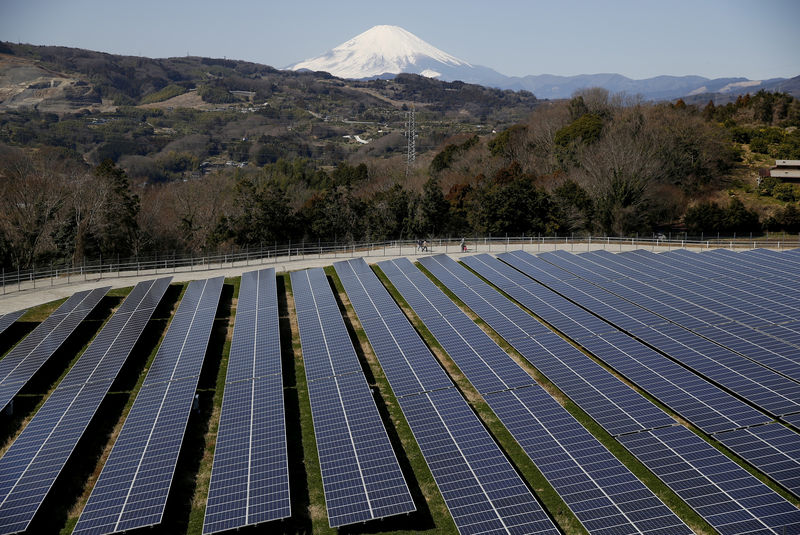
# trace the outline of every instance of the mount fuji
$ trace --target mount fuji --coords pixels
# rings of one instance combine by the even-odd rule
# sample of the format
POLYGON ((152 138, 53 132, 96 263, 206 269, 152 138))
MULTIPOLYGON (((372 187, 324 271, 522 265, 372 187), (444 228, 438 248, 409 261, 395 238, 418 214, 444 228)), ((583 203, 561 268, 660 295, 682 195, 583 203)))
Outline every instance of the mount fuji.
POLYGON ((397 26, 387 25, 377 25, 319 56, 288 66, 287 69, 296 70, 324 71, 341 78, 358 79, 386 78, 399 73, 417 74, 446 81, 459 80, 465 82, 497 87, 501 86, 507 77, 487 67, 476 66, 453 56, 437 48, 404 29, 397 26))
POLYGON ((800 96, 800 77, 790 79, 750 80, 738 77, 711 79, 700 76, 660 76, 644 79, 632 79, 619 74, 609 73, 560 76, 545 74, 516 77, 506 76, 490 68, 471 64, 437 48, 399 26, 379 25, 372 28, 319 56, 285 67, 292 70, 325 71, 338 78, 360 79, 391 78, 400 73, 416 74, 449 82, 458 81, 503 89, 532 91, 538 98, 554 99, 568 98, 576 91, 589 87, 602 87, 613 93, 624 93, 654 100, 667 100, 683 97, 704 103, 713 98, 723 102, 746 92, 754 93, 760 89, 784 91, 800 96))

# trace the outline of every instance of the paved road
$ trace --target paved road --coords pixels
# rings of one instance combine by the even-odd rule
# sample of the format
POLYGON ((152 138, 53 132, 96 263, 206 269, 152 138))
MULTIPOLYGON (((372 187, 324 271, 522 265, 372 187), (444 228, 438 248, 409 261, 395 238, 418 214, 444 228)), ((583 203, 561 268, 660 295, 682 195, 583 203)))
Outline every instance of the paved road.
MULTIPOLYGON (((86 277, 72 276, 69 280, 65 277, 34 281, 23 281, 19 286, 15 284, 4 288, 0 298, 0 314, 32 307, 69 296, 78 291, 109 285, 115 288, 132 286, 141 281, 171 274, 175 283, 219 276, 231 277, 240 276, 243 272, 274 266, 279 273, 314 267, 328 266, 339 260, 350 258, 350 254, 338 254, 282 257, 222 264, 213 264, 202 270, 181 268, 176 271, 169 269, 104 274, 101 279, 96 273, 86 277)), ((468 242, 468 253, 460 253, 457 246, 430 248, 429 252, 417 252, 411 247, 381 249, 362 253, 355 251, 353 256, 362 256, 370 263, 401 257, 413 258, 430 254, 448 253, 455 258, 467 255, 481 253, 498 253, 507 250, 523 249, 530 252, 551 251, 558 248, 578 253, 588 250, 605 249, 616 252, 643 247, 616 243, 609 245, 594 243, 590 245, 583 243, 555 244, 551 242, 543 244, 534 243, 530 244, 476 244, 468 242)), ((647 246, 647 250, 666 251, 667 246, 647 246)))

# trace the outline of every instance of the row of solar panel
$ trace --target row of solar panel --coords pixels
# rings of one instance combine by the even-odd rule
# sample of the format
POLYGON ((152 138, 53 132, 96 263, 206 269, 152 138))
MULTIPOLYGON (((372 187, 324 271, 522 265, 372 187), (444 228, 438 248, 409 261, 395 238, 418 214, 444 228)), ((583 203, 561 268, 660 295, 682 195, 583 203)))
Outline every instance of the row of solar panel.
MULTIPOLYGON (((669 427, 649 430, 648 423, 655 427, 664 426, 666 414, 651 420, 626 418, 618 407, 624 407, 633 414, 653 415, 658 409, 640 396, 627 396, 618 389, 608 386, 619 381, 568 343, 554 344, 557 335, 542 333, 536 325, 531 329, 532 337, 526 340, 520 336, 534 320, 451 259, 443 256, 421 259, 422 264, 500 334, 513 340, 511 344, 525 357, 600 423, 613 433, 619 429, 618 423, 606 416, 606 411, 617 415, 623 423, 627 422, 631 430, 644 430, 637 433, 619 435, 618 440, 624 444, 628 437, 656 436, 663 433, 676 433, 691 447, 697 448, 727 473, 737 473, 741 484, 752 485, 762 497, 762 501, 773 506, 772 513, 763 518, 764 513, 761 509, 751 510, 749 505, 743 504, 722 485, 726 477, 687 463, 682 457, 672 454, 661 460, 641 459, 651 470, 661 462, 667 462, 680 469, 683 480, 679 495, 692 505, 698 513, 721 532, 747 533, 755 523, 766 522, 774 528, 780 528, 786 520, 782 515, 791 513, 794 507, 739 467, 714 448, 706 449, 703 440, 683 428, 669 427), (704 509, 699 501, 692 501, 694 487, 706 489, 701 495, 710 503, 721 504, 718 508, 704 509), (723 507, 729 512, 736 511, 735 515, 719 514, 723 507), (601 389, 606 398, 594 394, 601 389), (539 344, 539 351, 530 351, 539 344), (634 421, 640 425, 638 429, 633 426, 634 421)), ((561 320, 566 313, 581 323, 586 313, 554 294, 543 300, 552 306, 547 307, 531 293, 530 279, 497 260, 487 256, 466 258, 465 262, 472 266, 484 277, 546 319, 561 323, 568 336, 574 330, 579 336, 586 333, 576 322, 574 329, 561 320)), ((667 417, 667 425, 675 423, 667 417)))
MULTIPOLYGON (((138 283, 116 312, 106 323, 88 347, 9 448, 0 460, 0 533, 13 533, 25 530, 30 523, 93 417, 165 292, 171 277, 138 283)), ((50 323, 53 332, 77 310, 95 307, 84 300, 93 294, 89 293, 66 301, 63 307, 72 303, 72 307, 57 315, 59 321, 50 323)), ((39 359, 47 353, 51 354, 57 347, 50 347, 48 353, 27 352, 39 359)), ((40 340, 47 340, 52 334, 44 333, 40 340)), ((24 347, 40 347, 40 343, 24 345, 24 347)), ((100 298, 107 292, 106 288, 101 290, 100 298)))
POLYGON ((317 268, 291 273, 291 280, 313 421, 329 523, 333 527, 414 511, 416 508, 383 424, 324 271, 317 268))
POLYGON ((405 299, 515 439, 590 533, 691 533, 690 529, 673 513, 611 453, 535 382, 533 378, 487 335, 420 271, 406 259, 379 262, 380 267, 405 299))
MULTIPOLYGON (((532 384, 529 375, 527 382, 512 367, 502 366, 501 371, 508 374, 507 379, 509 379, 509 383, 502 380, 500 384, 495 381, 491 381, 483 386, 483 388, 479 388, 479 392, 480 391, 491 396, 495 396, 498 400, 495 406, 500 408, 494 410, 500 410, 502 413, 504 409, 508 415, 512 415, 515 406, 519 411, 519 407, 525 407, 526 405, 522 398, 526 397, 531 400, 536 399, 539 406, 542 402, 539 396, 533 395, 536 391, 529 388, 524 388, 528 385, 532 384), (514 407, 508 405, 508 399, 514 399, 514 407), (515 384, 515 378, 518 383, 521 379, 523 384, 515 384), (498 386, 502 387, 497 390, 493 390, 498 386), (516 389, 519 391, 508 390, 510 389, 516 389), (499 400, 505 398, 501 403, 499 400)), ((362 289, 369 288, 372 290, 376 290, 379 286, 382 290, 382 286, 377 279, 373 280, 367 275, 370 274, 371 276, 371 272, 368 267, 364 270, 364 266, 359 265, 352 268, 353 273, 359 275, 363 280, 358 281, 361 283, 362 289)), ((371 292, 365 292, 370 301, 374 303, 379 303, 383 306, 385 306, 389 303, 394 303, 388 295, 389 294, 383 295, 379 292, 369 291, 371 292)), ((525 331, 521 329, 516 325, 513 326, 518 330, 515 332, 510 334, 505 338, 512 340, 516 339, 518 343, 522 342, 522 346, 526 346, 525 342, 529 343, 533 341, 536 341, 535 338, 529 338, 523 334, 525 331)), ((403 314, 396 310, 392 310, 390 306, 388 313, 385 318, 382 318, 384 326, 385 328, 387 325, 386 318, 390 318, 392 325, 399 316, 397 316, 398 312, 401 316, 403 314)), ((549 340, 547 344, 543 346, 541 344, 537 344, 538 347, 545 348, 558 344, 555 339, 559 340, 561 339, 554 335, 550 334, 551 335, 543 336, 543 339, 549 340)), ((615 407, 616 410, 612 410, 611 413, 618 412, 616 413, 623 412, 631 413, 631 409, 630 404, 626 402, 627 403, 621 404, 617 404, 615 407), (624 410, 620 407, 625 407, 624 410)), ((600 514, 601 516, 593 518, 599 523, 595 525, 601 525, 606 522, 611 520, 605 518, 602 514, 602 511, 594 511, 585 517, 589 519, 592 514, 600 514), (603 519, 602 521, 597 519, 603 519)), ((597 386, 593 386, 589 389, 590 393, 593 389, 595 397, 600 396, 600 398, 606 397, 606 388, 598 388, 597 386)), ((419 352, 415 353, 412 349, 410 355, 414 360, 417 364, 421 364, 420 359, 424 360, 425 354, 419 352)), ((534 329, 534 337, 541 335, 545 335, 549 331, 537 323, 538 327, 534 329)), ((443 298, 443 300, 437 300, 438 305, 444 306, 448 303, 453 304, 448 298, 441 293, 441 297, 437 295, 437 299, 443 298)), ((320 301, 321 306, 319 307, 323 310, 331 306, 331 302, 327 301, 323 303, 325 300, 325 296, 322 296, 322 298, 320 301)), ((301 315, 300 311, 304 306, 302 296, 298 300, 298 319, 301 315)), ((207 525, 204 529, 204 531, 209 532, 214 531, 218 531, 218 529, 214 530, 210 529, 206 529, 212 526, 209 524, 209 520, 208 511, 207 512, 207 520, 206 518, 207 525)), ((240 306, 246 310, 248 306, 246 302, 247 297, 243 297, 240 302, 240 306)), ((414 372, 417 371, 412 368, 411 372, 417 380, 417 384, 421 386, 422 382, 416 375, 414 372)), ((480 385, 481 382, 481 375, 479 372, 477 375, 473 372, 473 376, 480 385)), ((397 378, 402 379, 403 374, 407 372, 407 370, 403 370, 401 365, 399 372, 400 371, 397 378)), ((231 523, 226 524, 227 520, 223 519, 222 523, 217 526, 222 528, 220 529, 226 529, 228 528, 223 526, 228 525, 231 523)), ((767 429, 771 427, 773 430, 780 428, 777 426, 765 426, 761 428, 753 428, 756 429, 767 429)), ((332 358, 329 364, 328 369, 332 371, 335 367, 332 358)), ((522 430, 525 426, 524 427, 521 421, 517 421, 517 429, 522 430)), ((572 380, 576 377, 580 377, 579 381, 583 381, 586 385, 586 379, 577 375, 573 374, 572 380)), ((514 428, 514 418, 509 418, 510 428, 514 428)), ((662 521, 666 521, 670 518, 668 513, 668 515, 658 515, 662 517, 662 521)), ((662 425, 670 425, 673 421, 667 417, 668 423, 662 422, 662 425)), ((280 378, 280 369, 279 356, 278 359, 278 378, 280 378)), ((657 412, 662 419, 666 416, 656 409, 656 414, 657 412)), ((621 385, 617 379, 613 378, 613 376, 608 376, 612 378, 613 383, 618 383, 621 385)), ((258 292, 249 292, 244 295, 257 295, 258 292)), ((616 422, 619 418, 608 419, 609 426, 612 420, 616 422)), ((408 356, 404 355, 404 359, 406 359, 406 365, 410 364, 409 363, 408 356)), ((457 326, 461 328, 465 327, 466 323, 461 323, 457 326)), ((237 325, 238 327, 239 318, 241 311, 237 313, 237 325)), ((622 389, 627 389, 629 395, 631 391, 623 385, 622 389)), ((530 413, 529 409, 525 409, 528 410, 528 414, 525 418, 530 418, 530 413)), ((493 369, 492 374, 496 375, 495 376, 495 380, 497 378, 497 374, 493 369)), ((274 286, 274 271, 271 278, 274 286)), ((421 368, 422 371, 431 371, 426 368, 421 368)), ((772 473, 776 473, 787 470, 777 470, 772 473)), ((211 494, 209 500, 209 506, 212 504, 211 498, 211 494)), ((254 414, 251 406, 250 408, 250 414, 254 414)), ((435 323, 435 318, 431 318, 430 321, 435 323)), ((452 338, 451 342, 458 339, 458 337, 454 338, 450 337, 452 338)), ((486 346, 481 346, 482 351, 486 349, 486 346)), ((391 351, 389 351, 390 358, 397 355, 391 355, 391 351)), ((433 376, 437 375, 435 371, 431 372, 433 376)), ((286 491, 287 499, 288 497, 288 485, 286 491)), ((192 394, 194 392, 194 388, 190 388, 192 394)), ((634 398, 639 396, 633 392, 634 398)), ((309 378, 310 383, 313 383, 313 379, 309 378)), ((122 522, 121 516, 117 523, 122 522)), ((389 348, 392 344, 387 344, 386 347, 389 348)), ((402 384, 404 381, 398 381, 398 384, 402 384)), ((284 434, 284 449, 285 447, 285 432, 284 434)), ((212 478, 212 488, 214 487, 213 480, 213 475, 212 478)), ((606 524, 606 526, 611 526, 616 524, 606 524)), ((246 316, 247 315, 243 315, 242 317, 243 321, 246 316)), ((231 358, 233 358, 233 350, 232 348, 231 358)), ((370 331, 368 328, 367 331, 369 337, 370 331)), ((746 449, 746 446, 741 446, 742 449, 746 449)), ((215 459, 215 470, 216 468, 217 462, 215 459)), ((332 300, 332 295, 327 296, 332 300)), ((255 383, 257 381, 248 381, 248 383, 251 382, 255 383)), ((328 286, 328 294, 330 294, 330 290, 328 286)), ((561 366, 566 370, 568 367, 561 366)), ((230 516, 223 514, 222 517, 230 516)), ((243 290, 244 288, 244 279, 243 277, 243 290)), ((461 341, 464 342, 463 337, 461 337, 461 341)), ((597 369, 604 371, 601 367, 597 369)), ((229 375, 231 372, 231 368, 229 368, 229 375)), ((401 406, 403 403, 403 399, 401 399, 401 406)), ((376 326, 380 325, 375 321, 376 326)), ((484 377, 488 376, 483 372, 484 377)), ((130 526, 129 526, 124 529, 130 529, 130 526)), ((305 343, 304 345, 304 355, 305 353, 305 343)), ((328 493, 326 489, 326 499, 328 493)), ((340 336, 339 341, 343 340, 340 336)), ((364 384, 363 381, 363 375, 362 378, 362 384, 364 384)), ((223 414, 225 411, 223 405, 223 414)), ((751 429, 747 431, 752 433, 751 429)), ((400 348, 401 353, 404 351, 400 348)), ((255 520, 258 521, 264 521, 263 519, 261 520, 255 520)), ((341 318, 339 315, 339 319, 341 322, 341 318)), ((561 353, 561 351, 557 351, 557 353, 561 353)), ((467 526, 471 524, 463 524, 467 526)), ((350 347, 351 352, 353 347, 350 347)), ((283 399, 280 399, 281 404, 283 399)), ((419 432, 424 433, 424 430, 419 432)), ((556 473, 553 473, 554 478, 556 473)), ((333 304, 335 307, 335 300, 333 304)), ((316 303, 314 303, 315 307, 316 309, 316 303)), ((450 325, 454 328, 456 326, 450 325)), ((548 352, 552 355, 554 353, 548 352)), ((357 360, 356 361, 356 365, 358 365, 357 360)), ((598 366, 597 365, 593 363, 594 366, 598 366)), ((468 372, 467 374, 469 377, 470 375, 468 372)), ((332 525, 334 525, 332 518, 332 525)), ((337 265, 337 271, 339 268, 337 265)), ((176 320, 178 317, 176 314, 176 320)), ((525 355, 524 351, 522 355, 525 355)), ((440 367, 438 371, 441 371, 440 367)), ((315 422, 315 428, 316 426, 316 420, 315 422)), ((446 421, 444 425, 447 425, 446 421)), ((530 424, 527 421, 526 424, 530 424)), ((779 429, 785 429, 784 427, 779 429)), ((532 448, 531 451, 535 451, 532 448)), ((168 483, 167 485, 167 491, 168 489, 168 483)), ((164 495, 164 499, 167 497, 164 495)), ((90 504, 92 501, 90 498, 90 504)), ((617 511, 620 511, 618 507, 617 511)), ((134 527, 137 524, 133 524, 134 527)), ((566 345, 570 348, 571 346, 566 345)), ((588 412, 593 413, 590 411, 586 411, 588 412)), ((656 426, 650 426, 653 427, 658 427, 656 426)), ((324 274, 322 276, 324 279, 324 274)), ((184 300, 187 298, 185 296, 184 300)), ((591 361, 587 359, 590 363, 591 361)), ((326 373, 325 371, 321 373, 326 373)), ((603 386, 608 386, 607 384, 603 386)), ((390 512, 389 514, 394 514, 390 512)), ((140 525, 145 525, 144 523, 140 525)), ((669 532, 668 530, 664 532, 669 532)), ((277 310, 277 307, 274 308, 277 310)), ((222 432, 219 434, 222 435, 222 432)), ((780 510, 780 507, 777 508, 780 510)), ((325 284, 327 285, 327 281, 325 284)), ((389 375, 387 372, 387 376, 389 375)), ((243 412, 247 412, 246 410, 243 412)), ((539 447, 541 448, 541 444, 539 447)), ((413 506, 413 502, 411 505, 413 506)), ((301 331, 302 333, 302 326, 301 331)), ((221 429, 222 431, 222 424, 221 429)), ((288 502, 287 507, 288 509, 288 502)), ((330 503, 329 508, 330 510, 330 503)), ((527 317, 530 318, 530 316, 527 317)), ((277 324, 277 322, 274 323, 277 324)), ((516 366, 516 364, 513 365, 516 366)), ((391 383, 391 377, 390 380, 391 383)), ((677 518, 674 519, 677 520, 677 518)))
MULTIPOLYGON (((683 344, 679 346, 655 343, 652 335, 646 330, 627 328, 629 334, 641 337, 671 356, 679 355, 689 343, 696 352, 702 352, 710 359, 732 362, 730 368, 736 368, 741 375, 737 382, 741 387, 733 392, 743 396, 753 392, 752 383, 743 383, 742 377, 754 380, 761 387, 773 387, 774 391, 760 394, 761 406, 782 406, 791 411, 800 398, 794 395, 798 385, 791 378, 791 373, 784 376, 758 364, 756 360, 747 360, 744 354, 737 354, 724 344, 728 341, 720 336, 713 342, 675 323, 661 325, 658 330, 673 333, 673 338, 683 339, 683 344)), ((800 436, 783 426, 770 426, 768 431, 762 428, 720 433, 714 437, 730 448, 733 438, 747 433, 755 444, 761 444, 761 448, 743 448, 737 445, 738 454, 773 478, 795 494, 800 494, 800 481, 796 475, 800 470, 800 459, 791 453, 800 450, 800 436), (774 438, 780 437, 779 441, 772 442, 756 439, 762 433, 774 438)), ((559 252, 558 257, 569 261, 571 266, 578 265, 573 274, 580 270, 588 276, 604 269, 608 272, 610 264, 625 265, 627 259, 635 259, 635 263, 643 263, 641 259, 655 257, 664 263, 657 255, 642 253, 616 255, 602 263, 607 267, 594 269, 601 261, 591 262, 598 257, 607 258, 607 254, 595 253, 574 258, 559 252)), ((621 302, 629 307, 633 302, 583 281, 603 293, 601 299, 587 298, 587 292, 576 292, 576 283, 570 282, 570 287, 561 286, 559 291, 596 313, 607 314, 607 308, 621 302)), ((653 316, 652 311, 646 304, 637 300, 638 318, 653 316)), ((800 371, 800 365, 784 360, 784 371, 800 371)), ((679 322, 680 318, 669 316, 670 321, 679 322)), ((515 253, 518 260, 526 256, 520 253, 515 253)), ((625 329, 626 322, 623 318, 619 325, 625 329)), ((723 324, 717 331, 730 328, 723 324)), ((696 370, 701 373, 709 368, 705 367, 696 370)), ((620 286, 625 286, 621 280, 615 283, 620 286)), ((719 405, 718 410, 723 411, 725 406, 719 405)), ((728 320, 741 319, 732 316, 728 320)), ((657 273, 655 266, 650 272, 657 273)), ((529 259, 526 265, 532 264, 529 259)))

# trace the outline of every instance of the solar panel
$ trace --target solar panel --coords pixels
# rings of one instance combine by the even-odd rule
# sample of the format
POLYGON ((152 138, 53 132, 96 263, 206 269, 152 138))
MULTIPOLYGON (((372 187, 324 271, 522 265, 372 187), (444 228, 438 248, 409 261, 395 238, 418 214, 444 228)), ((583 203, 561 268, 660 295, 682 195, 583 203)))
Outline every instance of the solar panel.
POLYGON ((398 401, 460 533, 539 533, 556 534, 558 531, 459 392, 454 387, 401 397, 398 401))
POLYGON ((652 329, 644 330, 637 333, 638 337, 700 374, 718 383, 762 409, 774 415, 788 414, 800 411, 800 385, 765 368, 708 341, 675 325, 665 325, 656 330, 652 329))
POLYGON ((138 283, 116 313, 109 319, 90 345, 0 460, 0 534, 13 533, 26 529, 75 447, 116 377, 104 363, 113 362, 118 373, 169 284, 170 277, 138 283))
MULTIPOLYGON (((578 326, 565 325, 563 333, 571 338, 580 337, 580 344, 632 382, 707 432, 713 432, 767 422, 770 418, 709 383, 688 370, 623 333, 616 330, 596 336, 586 336, 585 329, 578 326)), ((561 312, 551 313, 552 309, 567 310, 577 324, 595 317, 549 290, 550 296, 532 297, 527 290, 530 286, 522 287, 517 282, 525 282, 518 277, 527 277, 496 259, 479 254, 478 262, 471 262, 483 277, 498 286, 525 306, 535 311, 548 321, 551 314, 559 319, 561 312), (543 298, 551 305, 547 309, 539 306, 543 298)), ((531 356, 533 365, 537 365, 535 358, 531 356)), ((538 352, 533 348, 534 355, 538 352)))
POLYGON ((558 533, 556 528, 460 393, 454 388, 452 383, 362 258, 333 264, 386 375, 460 533, 558 533))
MULTIPOLYGON (((756 363, 674 324, 665 324, 655 328, 651 327, 643 327, 635 332, 636 336, 701 375, 717 383, 748 400, 755 405, 774 415, 786 414, 800 411, 800 385, 756 363)), ((581 301, 587 308, 592 309, 592 303, 581 301)), ((607 300, 611 302, 619 298, 609 295, 607 300)), ((526 270, 525 265, 517 265, 519 269, 526 270)))
POLYGON ((364 271, 358 262, 339 262, 334 264, 357 315, 374 350, 380 357, 382 367, 395 395, 399 397, 420 392, 452 387, 453 383, 432 355, 423 341, 391 298, 375 275, 364 271))
POLYGON ((27 309, 17 311, 8 313, 0 315, 0 335, 7 329, 16 321, 26 313, 27 309))
POLYGON ((689 529, 624 466, 526 373, 443 293, 407 259, 380 261, 379 266, 486 401, 490 407, 590 533, 605 529, 630 532, 692 533, 689 529))
POLYGON ((206 280, 194 281, 189 284, 152 363, 146 377, 76 526, 73 533, 113 533, 161 523, 162 518, 208 343, 224 280, 223 276, 206 280))
POLYGON ((288 517, 291 512, 281 359, 276 280, 274 268, 243 273, 241 280, 221 413, 203 528, 203 533, 213 533, 288 517))
POLYGON ((291 273, 293 294, 299 304, 296 311, 325 497, 330 527, 336 527, 416 510, 356 354, 324 272, 321 268, 291 273))
POLYGON ((792 425, 797 429, 800 430, 800 413, 796 414, 789 415, 783 416, 780 419, 792 425))
MULTIPOLYGON (((111 287, 104 287, 98 289, 82 291, 74 294, 31 332, 0 361, 0 412, 4 409, 33 376, 52 356, 100 301, 111 287)), ((12 318, 14 314, 21 316, 24 311, 3 316, 12 318)))
POLYGON ((614 435, 674 424, 674 420, 573 346, 545 327, 531 316, 446 255, 438 255, 433 257, 423 257, 419 261, 540 371, 611 434, 614 435))
POLYGON ((587 431, 562 407, 537 385, 486 395, 486 401, 581 522, 589 533, 640 533, 669 535, 693 532, 672 512, 610 452, 587 431))
POLYGON ((779 424, 772 424, 725 432, 714 435, 715 439, 719 441, 749 463, 757 468, 791 492, 796 496, 800 496, 800 435, 779 424))
POLYGON ((800 531, 800 511, 730 459, 684 427, 675 426, 619 437, 618 439, 646 466, 713 527, 724 534, 770 533, 776 535, 800 531))

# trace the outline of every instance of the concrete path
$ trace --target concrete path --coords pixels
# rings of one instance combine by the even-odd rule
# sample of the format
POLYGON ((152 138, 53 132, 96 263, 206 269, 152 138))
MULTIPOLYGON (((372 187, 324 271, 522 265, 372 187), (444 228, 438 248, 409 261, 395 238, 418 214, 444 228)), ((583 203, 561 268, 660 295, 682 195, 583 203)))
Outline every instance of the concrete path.
POLYGON ((461 253, 456 245, 429 248, 428 252, 418 252, 412 247, 394 247, 334 254, 288 256, 220 264, 211 264, 200 270, 197 265, 191 270, 187 268, 105 273, 101 277, 96 273, 85 276, 61 276, 50 279, 22 282, 3 287, 0 297, 0 314, 32 307, 69 296, 78 291, 110 285, 115 288, 132 286, 141 281, 163 276, 171 275, 176 283, 219 276, 236 277, 247 271, 273 267, 280 273, 315 267, 326 267, 337 261, 360 256, 370 263, 403 257, 414 258, 427 255, 445 253, 455 258, 478 253, 497 253, 521 249, 533 253, 562 249, 577 253, 592 250, 604 249, 615 252, 644 248, 658 252, 676 248, 676 246, 615 243, 555 243, 551 242, 542 243, 478 244, 468 242, 468 253, 461 253))

